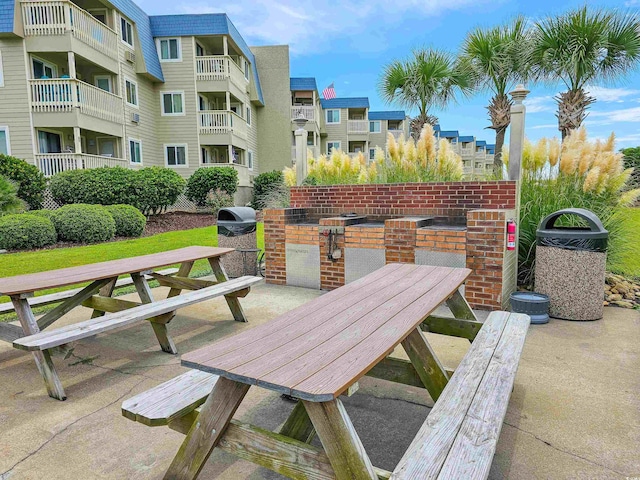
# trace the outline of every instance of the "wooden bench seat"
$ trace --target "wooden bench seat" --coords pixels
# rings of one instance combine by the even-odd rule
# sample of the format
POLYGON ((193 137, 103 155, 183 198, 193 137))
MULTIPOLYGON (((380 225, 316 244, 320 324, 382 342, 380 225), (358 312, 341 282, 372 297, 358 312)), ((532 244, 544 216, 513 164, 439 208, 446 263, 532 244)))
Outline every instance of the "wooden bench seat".
POLYGON ((527 315, 504 312, 492 312, 484 323, 466 355, 447 384, 425 422, 391 476, 393 480, 426 479, 487 479, 507 408, 530 319, 527 315))
POLYGON ((144 320, 149 320, 161 315, 170 313, 180 308, 221 296, 231 296, 235 293, 243 295, 253 285, 261 281, 259 277, 245 276, 184 294, 145 304, 78 323, 51 330, 43 331, 33 335, 23 337, 14 341, 13 346, 19 349, 31 351, 43 351, 114 329, 144 320))

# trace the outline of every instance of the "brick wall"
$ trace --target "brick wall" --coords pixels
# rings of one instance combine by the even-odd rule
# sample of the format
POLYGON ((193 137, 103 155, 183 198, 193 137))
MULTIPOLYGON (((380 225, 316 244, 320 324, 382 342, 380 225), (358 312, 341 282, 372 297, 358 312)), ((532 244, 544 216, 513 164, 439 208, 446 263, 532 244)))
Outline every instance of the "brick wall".
POLYGON ((295 244, 318 245, 318 227, 313 225, 294 225, 286 225, 285 228, 286 243, 295 244))
POLYGON ((385 230, 383 226, 377 227, 363 227, 351 226, 345 228, 345 244, 347 248, 360 248, 385 249, 385 230))
POLYGON ((440 229, 437 227, 426 227, 417 230, 416 235, 416 248, 432 251, 440 252, 457 253, 461 254, 465 253, 466 245, 466 229, 440 229))
POLYGON ((286 225, 300 222, 306 220, 306 213, 304 209, 264 209, 263 214, 265 236, 266 275, 270 283, 286 285, 286 225))
POLYGON ((401 218, 399 219, 390 219, 385 221, 385 228, 384 239, 386 251, 385 250, 386 263, 415 263, 416 230, 418 225, 417 221, 401 218))

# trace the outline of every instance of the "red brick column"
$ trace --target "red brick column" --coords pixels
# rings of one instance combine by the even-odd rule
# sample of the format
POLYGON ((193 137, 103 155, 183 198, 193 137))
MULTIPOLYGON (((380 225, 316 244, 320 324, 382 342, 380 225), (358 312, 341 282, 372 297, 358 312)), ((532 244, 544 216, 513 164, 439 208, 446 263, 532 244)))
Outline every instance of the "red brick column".
POLYGON ((504 298, 505 282, 516 282, 510 269, 505 269, 506 241, 506 223, 514 214, 514 210, 474 210, 467 213, 467 233, 466 237, 467 267, 473 270, 466 283, 465 296, 473 308, 494 310, 504 308, 509 298, 504 298))
POLYGON ((385 226, 384 241, 386 249, 385 251, 386 263, 415 263, 416 231, 418 227, 417 220, 402 218, 397 219, 389 219, 385 221, 385 226))
POLYGON ((306 210, 299 208, 291 208, 289 209, 267 209, 263 210, 265 252, 266 270, 266 282, 275 284, 286 285, 286 225, 300 222, 306 218, 306 210))
POLYGON ((320 281, 322 290, 331 290, 339 287, 345 285, 345 268, 344 259, 345 237, 344 232, 346 226, 352 223, 352 219, 336 217, 320 219, 319 237, 320 253, 320 281), (329 227, 337 227, 342 233, 334 236, 334 246, 340 250, 342 255, 338 260, 332 260, 328 258, 328 236, 323 234, 324 231, 323 226, 329 227))

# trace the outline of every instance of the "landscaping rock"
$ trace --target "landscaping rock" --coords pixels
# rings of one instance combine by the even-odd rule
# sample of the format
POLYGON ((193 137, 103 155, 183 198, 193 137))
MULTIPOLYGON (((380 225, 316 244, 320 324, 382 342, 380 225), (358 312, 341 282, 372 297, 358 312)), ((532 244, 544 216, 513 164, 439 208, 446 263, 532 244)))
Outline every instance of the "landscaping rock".
POLYGON ((607 274, 605 278, 605 283, 603 291, 604 295, 604 305, 613 305, 624 308, 636 308, 640 307, 640 283, 617 274, 607 274))

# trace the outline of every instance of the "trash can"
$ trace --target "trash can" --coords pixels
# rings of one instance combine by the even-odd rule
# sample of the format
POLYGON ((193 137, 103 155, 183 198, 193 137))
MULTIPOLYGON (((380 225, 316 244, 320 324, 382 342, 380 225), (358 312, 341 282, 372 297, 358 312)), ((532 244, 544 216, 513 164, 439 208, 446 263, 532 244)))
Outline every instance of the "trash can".
POLYGON ((234 278, 246 275, 256 275, 257 265, 256 214, 254 209, 247 207, 228 207, 219 210, 217 219, 218 247, 236 248, 236 251, 222 257, 222 263, 229 277, 234 278))
POLYGON ((542 220, 536 233, 537 240, 535 274, 535 291, 548 296, 550 301, 549 312, 551 317, 579 321, 596 320, 603 317, 603 300, 608 232, 594 213, 584 209, 570 208, 555 212, 542 220), (555 226, 556 221, 563 215, 577 216, 586 221, 589 227, 577 227, 555 226))

